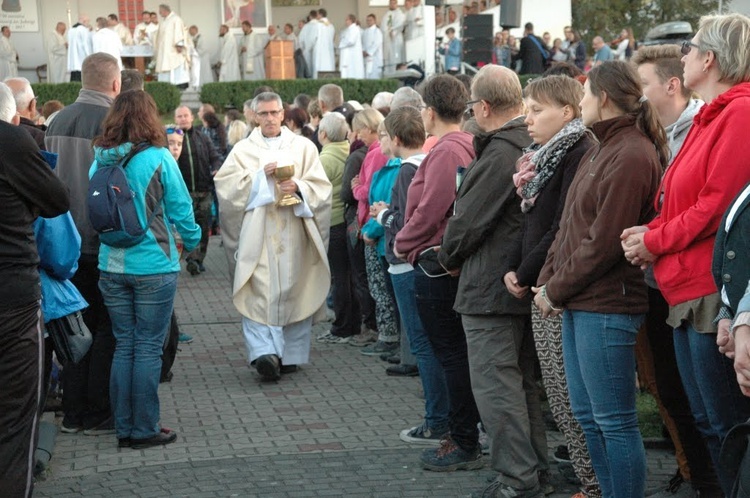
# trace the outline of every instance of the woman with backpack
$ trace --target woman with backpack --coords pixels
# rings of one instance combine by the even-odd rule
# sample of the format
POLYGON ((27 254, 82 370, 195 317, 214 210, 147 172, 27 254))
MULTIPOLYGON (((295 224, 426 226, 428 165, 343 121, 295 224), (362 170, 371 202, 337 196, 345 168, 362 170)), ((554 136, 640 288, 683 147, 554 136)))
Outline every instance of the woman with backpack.
POLYGON ((189 251, 199 243, 201 232, 194 220, 191 198, 175 161, 166 147, 166 137, 153 98, 143 91, 132 91, 118 95, 102 125, 102 135, 94 139, 95 159, 89 174, 93 186, 98 172, 106 168, 122 168, 127 184, 110 186, 117 192, 132 191, 133 205, 117 204, 123 219, 133 214, 127 211, 132 208, 144 234, 131 240, 124 236, 114 243, 107 233, 102 234, 99 254, 100 288, 112 322, 113 332, 117 342, 112 365, 110 389, 118 446, 138 449, 171 443, 176 439, 176 433, 159 425, 160 414, 158 392, 162 349, 171 317, 179 269, 179 254, 169 224, 174 225, 183 239, 185 250, 189 251))

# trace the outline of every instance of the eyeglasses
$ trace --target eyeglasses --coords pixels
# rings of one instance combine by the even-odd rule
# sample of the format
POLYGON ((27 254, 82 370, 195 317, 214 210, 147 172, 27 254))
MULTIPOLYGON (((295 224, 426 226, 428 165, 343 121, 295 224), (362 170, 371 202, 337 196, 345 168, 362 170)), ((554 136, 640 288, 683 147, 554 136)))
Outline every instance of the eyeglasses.
POLYGON ((284 110, 277 110, 273 111, 268 111, 256 112, 256 115, 260 117, 261 118, 276 117, 280 115, 283 111, 284 110))
POLYGON ((472 100, 467 102, 466 105, 467 108, 470 108, 477 103, 481 102, 482 100, 483 99, 478 99, 476 100, 472 100))
POLYGON ((184 131, 180 128, 170 127, 165 129, 167 130, 166 131, 167 135, 176 134, 180 135, 184 135, 184 131))
POLYGON ((681 51, 682 55, 688 55, 693 47, 700 49, 699 45, 696 44, 688 40, 686 40, 682 42, 681 47, 681 51))

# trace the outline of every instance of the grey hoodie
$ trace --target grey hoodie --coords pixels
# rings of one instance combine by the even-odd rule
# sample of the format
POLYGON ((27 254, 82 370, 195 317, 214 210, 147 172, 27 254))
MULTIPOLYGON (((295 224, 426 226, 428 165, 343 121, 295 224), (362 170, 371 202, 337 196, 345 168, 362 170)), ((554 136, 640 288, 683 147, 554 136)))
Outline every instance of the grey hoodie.
POLYGON ((675 123, 668 126, 665 129, 671 154, 670 155, 670 165, 674 160, 682 146, 693 123, 693 119, 700 109, 704 104, 703 100, 695 99, 690 99, 685 109, 675 123))

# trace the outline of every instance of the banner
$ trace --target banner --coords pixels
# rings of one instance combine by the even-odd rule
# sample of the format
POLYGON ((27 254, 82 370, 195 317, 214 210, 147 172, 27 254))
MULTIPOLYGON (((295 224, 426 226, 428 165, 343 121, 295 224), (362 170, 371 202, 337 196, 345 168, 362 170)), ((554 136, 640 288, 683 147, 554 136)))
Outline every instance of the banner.
POLYGON ((39 32, 39 23, 37 5, 37 0, 2 0, 0 7, 0 26, 8 26, 12 32, 39 32))

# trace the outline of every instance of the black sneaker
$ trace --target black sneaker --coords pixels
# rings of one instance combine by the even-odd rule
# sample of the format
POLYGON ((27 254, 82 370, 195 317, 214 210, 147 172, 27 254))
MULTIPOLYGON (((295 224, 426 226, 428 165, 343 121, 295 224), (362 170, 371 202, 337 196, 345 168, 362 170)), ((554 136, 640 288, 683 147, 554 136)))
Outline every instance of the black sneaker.
POLYGON ((429 428, 426 421, 421 425, 401 431, 399 436, 401 440, 410 443, 440 446, 441 440, 447 436, 447 431, 434 431, 429 428))
POLYGON ((161 430, 160 432, 150 438, 140 439, 130 439, 130 447, 134 449, 142 449, 169 444, 174 442, 177 436, 176 432, 171 430, 167 431, 161 430))
POLYGON ((554 459, 558 462, 563 463, 570 463, 571 461, 567 445, 559 445, 553 455, 554 459))
POLYGON ((197 261, 191 259, 187 259, 189 260, 186 260, 186 268, 189 273, 193 276, 199 275, 200 273, 199 265, 198 265, 197 261))
POLYGON ((448 437, 440 441, 440 446, 435 449, 429 449, 424 451, 421 456, 422 467, 426 470, 438 472, 449 472, 459 470, 474 470, 483 468, 484 464, 479 446, 475 447, 472 451, 468 452, 464 450, 455 443, 449 435, 448 437))

